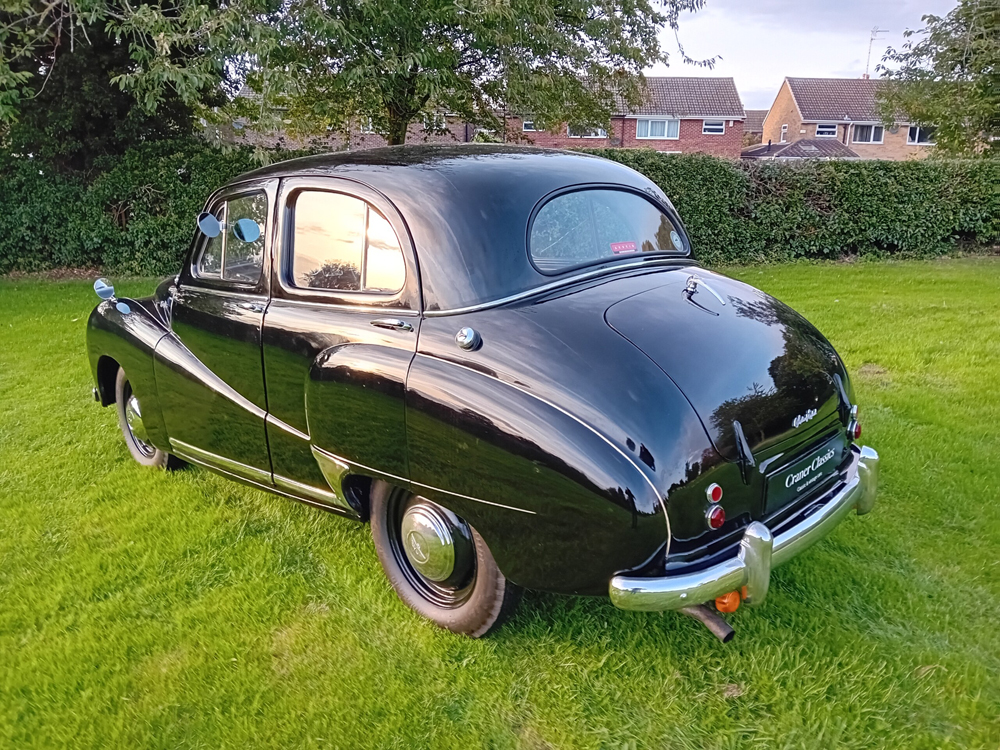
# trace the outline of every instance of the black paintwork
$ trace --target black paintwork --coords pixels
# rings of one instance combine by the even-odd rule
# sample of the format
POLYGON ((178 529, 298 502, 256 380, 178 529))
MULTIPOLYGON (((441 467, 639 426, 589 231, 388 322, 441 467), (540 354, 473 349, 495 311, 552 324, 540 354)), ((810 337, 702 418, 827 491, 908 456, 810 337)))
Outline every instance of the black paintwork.
MULTIPOLYGON (((198 281, 189 271, 201 244, 197 237, 182 271, 124 316, 106 302, 91 315, 87 345, 105 404, 115 397, 105 383, 115 361, 128 370, 154 445, 168 451, 175 440, 252 468, 254 483, 311 502, 330 487, 312 453, 314 447, 343 461, 349 478, 382 478, 425 496, 458 513, 483 535, 506 576, 531 589, 603 594, 613 573, 699 565, 726 552, 752 518, 780 522, 797 507, 766 507, 766 477, 846 429, 850 383, 837 354, 817 330, 791 309, 752 288, 696 266, 688 256, 627 256, 553 277, 538 273, 528 259, 526 240, 532 214, 550 194, 571 186, 614 185, 643 192, 681 225, 663 192, 640 174, 610 161, 565 152, 505 147, 460 146, 381 149, 289 161, 238 178, 208 202, 251 187, 268 192, 265 270, 258 286, 242 288, 198 281), (366 200, 390 221, 403 247, 408 280, 396 295, 296 290, 283 274, 291 220, 285 207, 302 188, 343 191, 366 200), (706 529, 707 489, 713 482, 723 486, 727 523, 719 532, 706 529), (467 325, 480 333, 483 343, 471 352, 457 347, 455 333, 467 325), (724 305, 706 290, 683 291, 694 272, 726 301, 724 305), (733 422, 740 422, 752 456, 741 462, 733 422), (388 317, 408 323, 412 330, 387 329, 370 324, 388 317), (792 419, 811 410, 817 414, 797 428, 792 419)), ((361 517, 354 501, 331 509, 361 517)))

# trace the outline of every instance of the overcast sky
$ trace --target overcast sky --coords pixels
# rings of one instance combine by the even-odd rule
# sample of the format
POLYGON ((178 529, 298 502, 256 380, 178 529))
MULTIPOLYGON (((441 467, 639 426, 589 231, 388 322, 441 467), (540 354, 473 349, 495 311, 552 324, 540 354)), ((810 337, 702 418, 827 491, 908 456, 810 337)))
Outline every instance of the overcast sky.
POLYGON ((889 30, 872 45, 871 74, 888 46, 899 47, 903 41, 902 32, 908 28, 921 29, 921 17, 927 14, 944 15, 956 5, 954 0, 797 0, 707 0, 707 7, 698 13, 681 15, 680 40, 688 56, 698 59, 721 57, 713 71, 685 65, 680 59, 672 32, 664 37, 663 46, 670 54, 670 67, 659 65, 646 71, 649 75, 702 76, 725 76, 734 78, 746 109, 769 109, 784 77, 859 77, 864 73, 871 29, 875 26, 889 30))

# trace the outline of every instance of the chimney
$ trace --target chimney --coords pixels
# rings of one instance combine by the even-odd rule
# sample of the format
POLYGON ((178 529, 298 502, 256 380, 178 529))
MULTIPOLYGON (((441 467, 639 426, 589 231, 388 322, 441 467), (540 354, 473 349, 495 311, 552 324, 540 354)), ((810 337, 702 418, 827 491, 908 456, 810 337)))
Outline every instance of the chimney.
POLYGON ((769 139, 767 145, 767 147, 766 152, 770 152, 771 148, 772 141, 773 140, 769 139))
POLYGON ((866 73, 862 75, 862 79, 865 80, 869 80, 870 78, 869 74, 867 73, 866 73))

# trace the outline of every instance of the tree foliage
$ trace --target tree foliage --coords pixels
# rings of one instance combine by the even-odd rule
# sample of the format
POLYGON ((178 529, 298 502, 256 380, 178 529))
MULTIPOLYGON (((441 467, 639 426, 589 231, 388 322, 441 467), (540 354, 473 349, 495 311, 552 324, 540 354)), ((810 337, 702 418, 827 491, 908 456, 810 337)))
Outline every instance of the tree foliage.
POLYGON ((958 4, 947 16, 924 15, 925 27, 918 32, 907 30, 907 42, 898 50, 889 48, 880 67, 889 81, 884 91, 884 109, 889 120, 902 111, 910 121, 936 126, 937 150, 946 154, 967 156, 1000 154, 1000 0, 959 0, 958 4))
POLYGON ((578 127, 604 125, 619 104, 636 104, 641 96, 641 69, 666 59, 657 37, 666 27, 677 29, 680 12, 700 10, 704 0, 212 0, 4 0, 0 15, 0 123, 14 121, 25 102, 37 94, 67 48, 90 43, 91 32, 97 28, 128 53, 128 66, 118 66, 111 75, 114 83, 134 96, 145 112, 156 112, 167 100, 198 108, 200 117, 226 119, 239 116, 264 129, 285 129, 303 134, 347 129, 367 120, 392 143, 404 142, 408 123, 443 112, 454 113, 479 126, 499 131, 505 113, 530 113, 541 127, 567 121, 578 127), (230 107, 217 108, 205 99, 221 87, 228 88, 230 107), (232 96, 243 81, 257 94, 252 98, 232 96))
POLYGON ((360 117, 386 136, 390 143, 403 143, 408 123, 436 112, 448 112, 487 129, 500 130, 505 113, 531 114, 540 128, 566 121, 579 126, 604 126, 620 101, 636 104, 641 96, 641 69, 665 58, 657 36, 667 25, 676 28, 680 10, 698 10, 705 0, 668 0, 664 6, 650 0, 412 0, 290 0, 280 14, 263 20, 258 53, 245 58, 249 84, 262 97, 243 113, 253 119, 261 112, 275 112, 306 132, 347 128, 360 117))

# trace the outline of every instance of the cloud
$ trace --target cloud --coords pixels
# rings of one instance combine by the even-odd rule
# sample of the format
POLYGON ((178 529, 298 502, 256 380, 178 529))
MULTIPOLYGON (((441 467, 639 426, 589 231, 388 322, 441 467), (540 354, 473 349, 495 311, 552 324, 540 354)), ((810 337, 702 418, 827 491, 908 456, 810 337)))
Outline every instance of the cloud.
POLYGON ((905 28, 921 28, 921 16, 930 13, 944 16, 955 4, 955 0, 902 0, 871 2, 863 0, 839 0, 835 3, 812 0, 755 0, 751 4, 733 0, 709 0, 707 7, 698 13, 681 15, 679 37, 687 54, 694 59, 721 57, 713 71, 682 64, 672 32, 667 32, 661 41, 664 49, 671 53, 669 66, 655 65, 646 72, 653 75, 727 76, 735 79, 745 107, 756 109, 769 107, 785 77, 859 77, 865 72, 870 30, 876 25, 892 32, 881 36, 872 46, 870 69, 872 73, 888 46, 901 46, 905 28))

